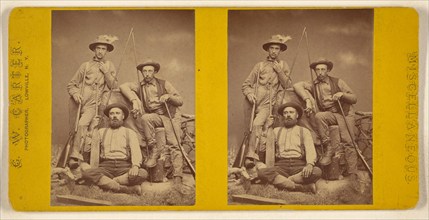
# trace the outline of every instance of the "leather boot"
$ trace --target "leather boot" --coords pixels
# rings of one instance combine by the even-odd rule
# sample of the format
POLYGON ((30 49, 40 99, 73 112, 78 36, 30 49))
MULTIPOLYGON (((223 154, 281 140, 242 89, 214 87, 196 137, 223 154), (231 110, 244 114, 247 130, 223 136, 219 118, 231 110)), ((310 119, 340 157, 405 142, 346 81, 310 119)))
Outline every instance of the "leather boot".
POLYGON ((331 164, 333 155, 336 153, 338 146, 341 142, 341 140, 339 126, 330 126, 329 129, 329 138, 326 139, 322 141, 323 145, 324 146, 325 146, 327 151, 319 161, 320 165, 325 166, 331 164))
POLYGON ((155 167, 157 163, 157 161, 166 144, 165 131, 165 129, 158 129, 158 127, 155 131, 155 139, 156 141, 151 142, 149 146, 150 149, 151 147, 151 152, 148 159, 145 163, 145 166, 149 168, 155 167))
POLYGON ((154 147, 153 145, 151 152, 147 161, 146 160, 144 164, 147 168, 151 168, 156 166, 157 162, 158 159, 161 152, 157 149, 156 144, 154 147))
POLYGON ((140 185, 129 186, 125 186, 121 185, 118 191, 118 192, 123 193, 130 194, 134 194, 141 195, 142 194, 142 190, 140 185))
POLYGON ((286 189, 291 191, 295 189, 295 185, 296 185, 293 181, 281 175, 277 175, 273 181, 273 185, 277 188, 281 190, 286 189))
POLYGON ((182 183, 182 177, 180 176, 175 176, 173 182, 174 185, 181 185, 182 183))
POLYGON ((106 176, 102 176, 98 182, 97 185, 101 188, 105 190, 110 190, 116 192, 118 192, 120 188, 121 185, 117 182, 110 178, 106 176))
POLYGON ((332 160, 332 156, 334 155, 335 151, 333 146, 330 143, 326 145, 327 150, 323 156, 320 160, 319 162, 321 164, 319 165, 326 166, 330 164, 331 164, 332 160))
POLYGON ((129 175, 130 174, 126 173, 120 176, 114 177, 113 180, 117 182, 121 185, 127 185, 131 184, 129 182, 129 175))
POLYGON ((294 191, 307 192, 309 192, 315 194, 317 193, 317 191, 315 183, 310 183, 312 184, 306 184, 304 185, 300 184, 296 184, 295 187, 294 191))
POLYGON ((255 167, 255 159, 248 157, 245 159, 244 166, 246 169, 253 169, 251 168, 255 167))
POLYGON ((102 176, 97 184, 99 187, 105 190, 109 190, 115 192, 125 193, 130 194, 134 194, 141 195, 141 189, 140 185, 130 186, 125 186, 120 184, 114 180, 108 177, 104 176, 102 176))

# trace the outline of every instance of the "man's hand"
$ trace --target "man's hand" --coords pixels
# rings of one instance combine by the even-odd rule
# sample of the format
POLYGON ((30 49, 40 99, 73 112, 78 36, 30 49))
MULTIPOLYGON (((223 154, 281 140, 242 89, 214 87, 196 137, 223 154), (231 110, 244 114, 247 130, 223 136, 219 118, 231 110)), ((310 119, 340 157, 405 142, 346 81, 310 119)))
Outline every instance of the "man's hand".
POLYGON ((101 119, 101 116, 97 115, 99 116, 95 116, 92 120, 89 127, 90 131, 91 131, 98 127, 101 119))
POLYGON ((265 128, 267 129, 273 125, 274 123, 274 116, 272 115, 268 117, 265 124, 265 128))
POLYGON ((82 97, 79 93, 75 93, 72 97, 73 97, 74 101, 79 104, 83 103, 82 102, 82 97))
POLYGON ((256 96, 252 93, 250 93, 246 96, 247 98, 250 102, 252 104, 256 103, 256 96))
POLYGON ((280 64, 276 59, 274 62, 273 69, 277 74, 281 73, 283 71, 280 64))
POLYGON ((170 94, 166 94, 162 95, 159 99, 160 102, 162 103, 166 103, 170 98, 170 94))
POLYGON ((313 165, 312 164, 308 164, 303 168, 302 172, 302 176, 305 178, 311 177, 310 176, 312 173, 313 169, 313 165))
POLYGON ((309 115, 314 112, 314 108, 313 104, 309 98, 307 98, 306 101, 306 109, 305 107, 304 112, 308 115, 309 115))
POLYGON ((133 99, 132 102, 133 109, 131 110, 131 114, 132 113, 134 118, 136 118, 140 115, 142 114, 141 103, 141 101, 137 99, 133 99))
POLYGON ((139 168, 135 165, 130 169, 128 175, 129 173, 129 176, 133 177, 138 175, 138 172, 139 168))
POLYGON ((342 92, 338 92, 336 93, 332 96, 333 101, 334 100, 335 101, 340 100, 340 98, 345 94, 342 92))
POLYGON ((105 62, 99 62, 99 67, 100 71, 104 74, 108 72, 109 71, 108 66, 105 62))

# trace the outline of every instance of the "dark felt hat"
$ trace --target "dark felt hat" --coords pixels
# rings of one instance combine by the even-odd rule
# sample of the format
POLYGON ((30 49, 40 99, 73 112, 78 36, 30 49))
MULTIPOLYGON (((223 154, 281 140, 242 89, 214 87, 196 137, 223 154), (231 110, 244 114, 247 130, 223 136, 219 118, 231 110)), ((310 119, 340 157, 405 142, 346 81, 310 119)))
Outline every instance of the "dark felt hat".
POLYGON ((323 64, 327 65, 327 67, 329 71, 332 70, 333 66, 333 64, 330 60, 323 58, 319 58, 318 60, 310 64, 310 68, 312 69, 316 69, 314 68, 319 64, 323 64))
POLYGON ((101 35, 97 37, 93 43, 89 44, 89 46, 90 50, 94 51, 97 45, 102 44, 107 46, 107 51, 114 51, 112 50, 114 49, 113 42, 119 39, 115 36, 107 35, 101 35))
POLYGON ((278 114, 281 115, 283 115, 283 110, 287 107, 291 107, 295 109, 296 109, 296 110, 298 114, 298 119, 301 118, 302 114, 303 114, 303 110, 301 106, 297 103, 293 102, 289 102, 285 103, 279 106, 278 110, 278 114))
POLYGON ((143 67, 146 66, 153 66, 156 73, 157 72, 158 72, 160 68, 160 64, 154 61, 149 59, 150 60, 147 60, 140 64, 136 67, 138 70, 142 71, 143 67))
POLYGON ((108 105, 104 110, 104 114, 108 117, 109 117, 109 113, 112 108, 119 108, 123 111, 124 115, 124 120, 128 117, 129 113, 129 112, 128 108, 124 105, 120 103, 115 103, 108 105))
POLYGON ((267 42, 262 45, 264 46, 262 46, 265 51, 269 51, 268 50, 270 46, 270 45, 275 44, 279 45, 281 50, 281 51, 285 51, 287 48, 286 42, 292 38, 290 36, 286 36, 278 34, 277 35, 273 35, 267 42))

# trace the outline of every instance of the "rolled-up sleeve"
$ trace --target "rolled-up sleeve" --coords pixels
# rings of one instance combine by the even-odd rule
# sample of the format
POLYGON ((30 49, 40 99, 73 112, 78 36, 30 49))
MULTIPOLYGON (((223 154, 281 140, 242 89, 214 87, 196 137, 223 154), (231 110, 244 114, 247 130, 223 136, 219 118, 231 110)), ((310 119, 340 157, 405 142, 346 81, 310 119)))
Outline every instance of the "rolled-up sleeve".
POLYGON ((76 72, 70 81, 67 86, 68 93, 72 96, 77 93, 80 93, 81 83, 82 83, 85 70, 86 65, 87 67, 87 62, 86 62, 82 64, 76 72))
POLYGON ((312 91, 313 86, 310 82, 304 81, 300 81, 302 82, 298 82, 293 85, 294 90, 298 96, 305 100, 309 98, 309 92, 306 91, 312 91))
POLYGON ((338 86, 343 93, 343 97, 342 95, 341 99, 349 104, 356 104, 357 102, 357 97, 353 92, 349 86, 343 80, 339 79, 338 84, 338 86))
POLYGON ((140 100, 141 101, 138 96, 139 88, 137 87, 139 87, 137 82, 128 82, 124 83, 119 87, 122 94, 130 101, 131 101, 134 99, 140 100))
POLYGON ((169 102, 173 104, 175 106, 182 106, 183 104, 183 99, 181 95, 179 93, 173 86, 170 82, 166 81, 165 82, 165 89, 168 94, 170 94, 170 97, 169 102))
POLYGON ((255 65, 250 73, 242 85, 242 91, 245 96, 246 96, 249 94, 254 94, 254 84, 256 83, 256 79, 258 74, 260 63, 259 63, 255 65))
POLYGON ((303 128, 304 142, 305 148, 306 160, 307 164, 311 164, 314 166, 316 162, 317 158, 317 155, 314 144, 311 134, 309 130, 305 128, 303 128))
POLYGON ((137 166, 140 168, 142 161, 142 156, 141 151, 136 133, 132 130, 127 128, 129 131, 129 141, 131 153, 131 161, 133 166, 137 166))

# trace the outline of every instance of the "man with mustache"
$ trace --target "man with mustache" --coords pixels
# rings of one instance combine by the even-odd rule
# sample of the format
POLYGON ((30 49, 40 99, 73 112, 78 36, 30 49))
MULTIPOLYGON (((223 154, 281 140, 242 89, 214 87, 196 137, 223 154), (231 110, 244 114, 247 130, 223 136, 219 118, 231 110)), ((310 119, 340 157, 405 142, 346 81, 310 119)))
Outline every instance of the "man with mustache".
MULTIPOLYGON (((317 156, 311 134, 309 130, 296 124, 302 115, 303 111, 299 104, 293 102, 289 102, 281 105, 278 109, 278 113, 282 118, 283 122, 283 126, 274 128, 275 140, 276 161, 274 167, 260 169, 257 176, 263 181, 271 183, 276 187, 280 189, 285 189, 289 191, 298 191, 316 193, 316 189, 315 182, 321 177, 322 173, 321 169, 315 166, 317 156)), ((274 120, 272 116, 268 120, 268 125, 271 126, 274 120)))
POLYGON ((244 166, 249 168, 254 166, 254 161, 261 159, 255 151, 258 147, 257 139, 260 139, 262 133, 262 129, 267 119, 271 112, 269 112, 270 106, 275 104, 277 93, 281 90, 288 87, 291 81, 289 76, 290 72, 288 64, 286 62, 279 59, 280 54, 287 49, 286 42, 291 39, 290 36, 274 35, 261 47, 269 53, 266 59, 256 64, 247 78, 242 85, 242 91, 245 96, 251 105, 255 105, 255 115, 253 121, 252 133, 250 134, 249 145, 244 166))
POLYGON ((180 137, 181 128, 180 127, 181 113, 179 107, 183 105, 183 98, 170 82, 155 77, 155 74, 159 72, 160 68, 160 64, 151 60, 147 60, 136 67, 143 76, 143 81, 139 82, 129 82, 125 83, 120 86, 121 93, 131 102, 133 107, 132 112, 137 121, 137 129, 142 133, 151 152, 148 159, 145 161, 144 165, 149 168, 156 166, 159 157, 164 146, 158 146, 155 137, 155 129, 159 127, 164 127, 166 139, 166 143, 170 150, 173 167, 174 184, 181 187, 183 172, 183 158, 174 131, 178 132, 178 137, 180 137), (166 108, 164 103, 167 103, 173 122, 173 127, 166 108))
POLYGON ((309 66, 316 72, 317 78, 314 82, 299 82, 294 85, 295 92, 304 100, 306 101, 306 108, 305 110, 308 114, 314 112, 315 108, 310 100, 307 90, 316 95, 315 99, 319 110, 315 115, 315 119, 316 129, 321 138, 322 145, 327 148, 327 150, 319 162, 323 166, 329 165, 331 163, 331 159, 337 150, 338 146, 332 146, 329 134, 329 126, 338 124, 340 132, 341 142, 346 144, 345 147, 345 155, 347 162, 347 174, 352 174, 352 181, 357 178, 357 153, 353 146, 354 136, 353 129, 351 137, 347 129, 346 122, 343 118, 340 107, 338 104, 338 99, 340 102, 350 128, 354 128, 355 124, 353 105, 357 102, 357 97, 346 83, 340 79, 328 75, 333 68, 333 63, 327 59, 321 58, 309 66))
MULTIPOLYGON (((74 102, 73 104, 81 105, 81 111, 79 117, 77 134, 75 136, 74 144, 71 152, 69 166, 78 165, 77 161, 79 160, 87 162, 88 158, 83 158, 82 153, 91 151, 88 149, 81 149, 83 137, 86 136, 89 124, 96 114, 96 105, 99 103, 103 93, 109 90, 117 87, 116 71, 112 62, 105 59, 105 56, 114 49, 113 42, 117 40, 117 36, 104 35, 100 35, 94 42, 89 45, 89 49, 94 52, 94 57, 89 61, 83 63, 79 68, 67 86, 68 93, 72 98, 74 102)), ((70 123, 73 130, 75 125, 75 120, 70 116, 70 123)))
MULTIPOLYGON (((100 139, 100 163, 98 168, 91 168, 82 172, 82 178, 96 184, 101 188, 105 190, 110 190, 114 192, 118 192, 141 195, 141 184, 148 176, 147 171, 141 168, 142 156, 137 135, 134 131, 123 126, 124 120, 128 117, 129 112, 127 107, 119 103, 115 103, 105 107, 104 114, 109 117, 109 128, 100 128, 98 132, 94 132, 93 139, 100 139)), ((99 123, 100 117, 94 117, 90 130, 93 130, 99 123)), ((87 134, 90 135, 92 131, 87 134)))

